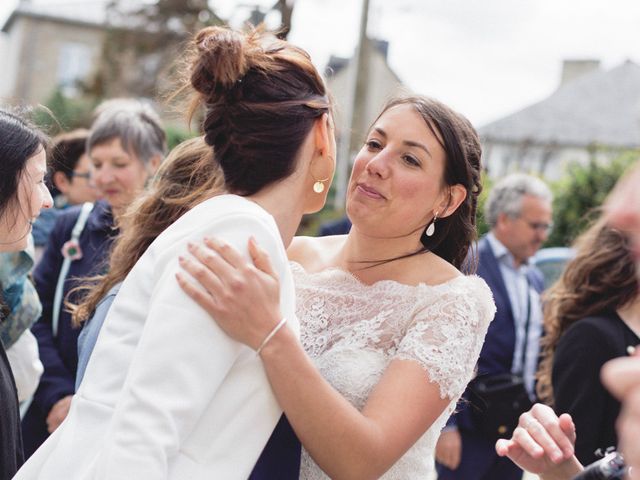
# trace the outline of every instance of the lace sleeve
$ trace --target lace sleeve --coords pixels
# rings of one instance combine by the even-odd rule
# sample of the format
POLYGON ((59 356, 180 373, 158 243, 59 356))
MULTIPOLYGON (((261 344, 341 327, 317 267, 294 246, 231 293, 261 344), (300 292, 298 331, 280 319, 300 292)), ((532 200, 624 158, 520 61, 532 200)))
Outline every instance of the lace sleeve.
POLYGON ((399 359, 416 361, 425 369, 431 382, 435 382, 439 385, 441 398, 457 399, 463 392, 472 377, 489 324, 495 313, 495 307, 490 289, 482 279, 474 276, 460 278, 439 287, 425 295, 421 295, 416 305, 412 321, 406 333, 400 342, 394 358, 399 359))

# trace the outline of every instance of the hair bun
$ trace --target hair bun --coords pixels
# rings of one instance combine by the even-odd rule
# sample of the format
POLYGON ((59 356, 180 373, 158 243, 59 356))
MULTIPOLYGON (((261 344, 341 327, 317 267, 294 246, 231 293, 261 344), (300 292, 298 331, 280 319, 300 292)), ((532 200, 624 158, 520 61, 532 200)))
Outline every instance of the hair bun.
POLYGON ((243 34, 224 27, 207 27, 198 32, 195 38, 195 44, 197 48, 197 53, 192 67, 191 78, 192 86, 201 93, 209 95, 223 88, 229 88, 242 78, 249 68, 246 53, 246 39, 243 34))

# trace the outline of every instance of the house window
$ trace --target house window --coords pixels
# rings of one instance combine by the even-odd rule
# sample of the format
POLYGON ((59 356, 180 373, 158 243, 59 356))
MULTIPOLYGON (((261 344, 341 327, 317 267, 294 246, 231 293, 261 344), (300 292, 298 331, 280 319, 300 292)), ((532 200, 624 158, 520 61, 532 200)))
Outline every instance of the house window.
POLYGON ((68 42, 62 44, 60 48, 59 53, 57 76, 57 84, 64 94, 70 96, 78 95, 78 85, 80 81, 86 80, 91 70, 91 48, 85 44, 68 42))

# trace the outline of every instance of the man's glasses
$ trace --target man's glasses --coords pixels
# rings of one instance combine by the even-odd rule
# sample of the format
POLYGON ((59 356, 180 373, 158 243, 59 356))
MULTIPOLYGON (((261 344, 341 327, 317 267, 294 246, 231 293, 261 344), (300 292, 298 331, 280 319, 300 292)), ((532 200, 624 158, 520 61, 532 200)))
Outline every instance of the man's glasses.
POLYGON ((553 227, 553 223, 537 222, 533 222, 523 219, 525 218, 519 217, 522 221, 526 223, 530 228, 538 232, 545 233, 547 233, 551 231, 553 227))

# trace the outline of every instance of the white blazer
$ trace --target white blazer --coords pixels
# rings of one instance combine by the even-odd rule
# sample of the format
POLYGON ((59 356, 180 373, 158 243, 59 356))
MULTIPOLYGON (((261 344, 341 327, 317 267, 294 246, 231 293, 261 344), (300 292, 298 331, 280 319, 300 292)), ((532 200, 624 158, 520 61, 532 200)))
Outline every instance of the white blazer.
POLYGON ((223 195, 208 200, 189 211, 156 239, 128 275, 107 316, 81 385, 73 400, 68 417, 16 475, 15 479, 154 479, 247 479, 282 412, 272 392, 260 360, 253 350, 230 339, 203 310, 180 289, 174 274, 179 271, 178 256, 187 254, 187 241, 202 241, 204 235, 214 235, 235 246, 248 258, 247 243, 251 234, 267 250, 281 281, 280 302, 289 327, 299 334, 299 327, 295 314, 295 291, 286 255, 278 229, 272 217, 258 205, 239 196, 223 195))

